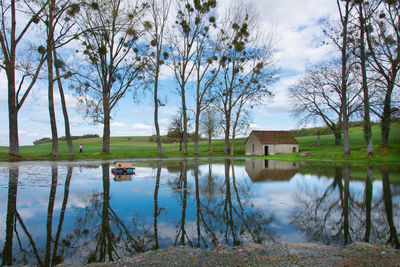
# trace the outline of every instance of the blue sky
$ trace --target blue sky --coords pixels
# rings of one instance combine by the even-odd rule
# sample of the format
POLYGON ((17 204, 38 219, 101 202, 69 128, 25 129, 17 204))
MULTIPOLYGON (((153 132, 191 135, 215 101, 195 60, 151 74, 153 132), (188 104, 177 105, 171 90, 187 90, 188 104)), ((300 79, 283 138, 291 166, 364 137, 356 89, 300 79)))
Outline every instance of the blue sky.
MULTIPOLYGON (((287 93, 287 89, 296 82, 307 66, 325 60, 331 48, 321 45, 322 32, 321 25, 321 19, 336 16, 336 1, 328 0, 308 0, 304 1, 292 0, 254 0, 261 15, 261 23, 270 28, 273 27, 277 36, 276 57, 280 71, 278 76, 279 80, 270 88, 275 96, 273 100, 266 101, 253 109, 253 122, 250 129, 288 130, 298 127, 296 120, 290 116, 291 105, 287 93)), ((135 102, 132 101, 132 95, 128 95, 119 104, 113 114, 111 136, 133 136, 154 134, 152 101, 150 92, 139 95, 135 102)), ((47 87, 45 81, 39 81, 19 113, 19 136, 21 145, 31 145, 34 140, 51 136, 47 103, 47 87)), ((179 108, 180 102, 179 96, 174 93, 175 84, 171 80, 171 74, 168 70, 163 73, 162 92, 167 105, 160 110, 160 125, 162 134, 166 134, 171 118, 179 108)), ((91 133, 102 135, 102 125, 94 125, 89 120, 85 120, 78 109, 76 99, 71 91, 67 91, 66 95, 70 118, 72 135, 79 135, 91 133)), ((0 146, 8 146, 7 81, 3 69, 0 73, 0 122, 0 146)), ((59 95, 56 91, 57 122, 59 137, 64 135, 63 119, 59 102, 59 95)), ((228 0, 219 1, 221 7, 227 4, 228 0)), ((194 97, 189 95, 189 99, 194 97)))

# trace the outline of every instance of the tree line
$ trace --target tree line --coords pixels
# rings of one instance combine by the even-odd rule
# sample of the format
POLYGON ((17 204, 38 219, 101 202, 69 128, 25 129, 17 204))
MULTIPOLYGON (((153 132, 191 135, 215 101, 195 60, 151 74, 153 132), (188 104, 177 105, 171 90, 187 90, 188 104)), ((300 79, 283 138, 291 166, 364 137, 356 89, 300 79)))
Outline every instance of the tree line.
MULTIPOLYGON (((195 95, 193 111, 195 154, 199 153, 198 146, 201 121, 218 118, 225 137, 225 152, 234 155, 234 141, 242 125, 248 118, 251 108, 272 95, 269 89, 276 77, 277 69, 273 59, 274 37, 259 25, 259 16, 253 3, 231 3, 228 7, 218 9, 217 0, 150 0, 146 1, 108 0, 10 0, 0 2, 1 8, 0 38, 2 63, 1 68, 5 70, 8 84, 9 138, 9 155, 20 157, 18 133, 18 113, 39 79, 46 79, 48 87, 48 105, 52 145, 51 156, 58 156, 58 136, 56 120, 54 90, 59 89, 65 132, 69 155, 74 155, 64 88, 73 89, 79 101, 79 109, 90 119, 103 125, 103 153, 110 153, 110 123, 114 110, 120 100, 128 95, 134 96, 150 90, 153 98, 154 122, 158 151, 158 155, 162 156, 162 148, 159 121, 160 108, 166 104, 160 99, 160 74, 166 69, 172 69, 177 90, 168 90, 168 94, 174 93, 179 96, 182 133, 182 153, 187 154, 189 110, 188 95, 195 95), (34 35, 45 36, 43 43, 31 41, 34 35)), ((216 133, 208 130, 210 139, 216 133)))
POLYGON ((400 62, 400 1, 390 0, 365 1, 360 0, 337 0, 339 20, 326 22, 323 32, 327 38, 327 43, 333 44, 336 51, 331 59, 317 65, 310 66, 306 72, 289 91, 293 100, 293 112, 300 122, 322 121, 335 135, 335 144, 340 145, 343 138, 345 156, 350 156, 349 129, 349 119, 353 117, 363 118, 364 136, 368 157, 373 156, 373 150, 371 124, 371 117, 381 121, 381 137, 380 152, 385 155, 388 151, 390 126, 393 118, 399 115, 399 90, 400 82, 399 78, 400 62))

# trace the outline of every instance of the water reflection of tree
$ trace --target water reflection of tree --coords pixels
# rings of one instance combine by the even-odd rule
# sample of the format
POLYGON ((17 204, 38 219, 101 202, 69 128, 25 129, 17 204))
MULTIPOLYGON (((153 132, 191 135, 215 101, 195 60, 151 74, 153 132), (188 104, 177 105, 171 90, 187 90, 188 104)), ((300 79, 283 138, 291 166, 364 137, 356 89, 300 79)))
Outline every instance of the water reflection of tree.
POLYGON ((132 218, 132 222, 128 224, 121 220, 110 204, 110 171, 109 162, 102 165, 102 173, 103 191, 100 193, 94 193, 90 200, 90 205, 82 212, 78 213, 75 226, 74 235, 70 235, 68 240, 63 240, 73 249, 69 252, 73 254, 69 257, 74 257, 76 253, 81 253, 85 263, 112 261, 120 258, 124 256, 147 250, 148 242, 149 238, 147 229, 141 234, 137 233, 138 228, 135 218, 132 218))
POLYGON ((273 222, 274 216, 266 216, 265 211, 255 207, 251 200, 251 189, 248 183, 244 180, 239 183, 236 180, 234 163, 230 159, 224 161, 225 172, 223 177, 219 177, 212 174, 212 161, 208 161, 209 167, 209 172, 203 175, 199 171, 199 160, 193 160, 193 172, 194 184, 188 183, 187 170, 187 161, 185 160, 179 163, 181 166, 179 175, 168 183, 175 195, 182 208, 181 217, 177 225, 177 232, 174 245, 188 245, 198 247, 205 247, 214 246, 219 243, 223 243, 233 245, 238 245, 245 241, 250 241, 260 243, 266 240, 272 240, 274 235, 269 229, 269 225, 273 222), (186 224, 187 220, 187 207, 188 203, 195 203, 195 220, 190 222, 189 228, 186 224))
POLYGON ((222 217, 227 226, 224 233, 226 243, 230 243, 234 245, 239 245, 243 239, 244 240, 259 243, 269 240, 273 240, 274 233, 267 227, 274 221, 274 216, 272 215, 266 217, 264 211, 255 208, 253 203, 251 203, 251 189, 249 185, 244 183, 240 184, 237 183, 236 178, 234 164, 234 160, 225 160, 225 197, 223 205, 223 215, 222 217), (230 179, 229 169, 231 164, 232 179, 230 179))
POLYGON ((153 249, 158 249, 159 247, 158 228, 158 216, 160 215, 161 211, 158 204, 158 196, 160 184, 160 180, 162 167, 162 163, 161 160, 158 160, 157 167, 156 181, 155 185, 154 194, 154 209, 153 222, 154 240, 154 244, 153 249))
MULTIPOLYGON (((224 177, 219 182, 215 182, 217 188, 213 198, 208 198, 201 204, 202 214, 205 218, 202 221, 208 222, 205 226, 210 237, 215 243, 218 238, 218 242, 233 245, 238 245, 243 242, 253 241, 251 242, 261 243, 267 240, 272 240, 274 236, 273 232, 269 230, 269 225, 274 221, 274 216, 265 214, 265 211, 255 207, 251 200, 252 196, 251 188, 247 180, 243 180, 239 183, 236 179, 234 161, 227 158, 224 162, 224 177)), ((213 189, 208 192, 213 192, 213 189)))
POLYGON ((179 176, 174 180, 169 182, 172 187, 178 198, 181 203, 182 209, 181 215, 181 219, 178 223, 177 228, 177 232, 175 240, 173 245, 185 245, 186 243, 185 238, 189 244, 192 245, 191 241, 187 234, 185 226, 186 222, 186 212, 188 192, 189 188, 188 189, 187 172, 187 161, 186 159, 180 162, 179 161, 180 169, 179 176))
POLYGON ((6 236, 4 248, 2 254, 2 265, 12 265, 13 253, 12 255, 13 249, 13 238, 14 228, 16 227, 15 223, 17 215, 16 201, 17 201, 18 178, 19 174, 19 167, 9 167, 9 174, 8 197, 7 209, 6 226, 6 236))
POLYGON ((67 178, 66 176, 64 191, 64 196, 56 235, 53 246, 53 253, 51 253, 52 243, 52 231, 54 208, 58 178, 58 167, 54 164, 51 168, 51 182, 49 199, 47 212, 46 227, 46 244, 44 250, 44 261, 40 255, 40 251, 37 247, 34 238, 29 230, 20 214, 18 213, 16 204, 19 172, 19 167, 9 167, 9 187, 6 230, 6 241, 3 253, 3 261, 2 265, 12 265, 13 253, 13 233, 15 233, 20 250, 23 255, 22 258, 25 264, 32 264, 29 260, 31 253, 36 261, 37 265, 44 266, 54 265, 62 262, 63 258, 56 253, 59 245, 59 239, 61 234, 65 211, 68 199, 70 181, 72 176, 73 167, 68 167, 67 178), (29 241, 28 244, 23 244, 21 236, 18 229, 18 224, 29 241), (32 247, 30 252, 27 247, 32 247))
MULTIPOLYGON (((350 186, 350 167, 346 165, 342 167, 335 167, 335 175, 330 185, 322 192, 316 188, 306 185, 301 189, 295 197, 295 203, 291 217, 291 223, 304 233, 309 241, 318 241, 327 244, 347 244, 353 241, 360 240, 368 242, 372 240, 381 240, 389 232, 390 220, 393 220, 393 214, 387 211, 384 215, 385 209, 382 205, 392 210, 389 180, 382 179, 383 185, 383 199, 379 198, 373 199, 372 190, 373 173, 370 166, 367 170, 367 176, 365 181, 364 194, 358 195, 351 193, 350 186), (382 221, 386 216, 389 223, 382 221)), ((394 231, 391 236, 397 236, 394 231)))
POLYGON ((389 237, 387 241, 387 243, 391 244, 392 245, 396 248, 400 248, 400 245, 398 237, 396 228, 394 224, 393 213, 393 207, 392 198, 389 179, 389 175, 387 166, 382 166, 381 169, 382 177, 383 195, 383 199, 385 207, 387 221, 389 226, 389 237))

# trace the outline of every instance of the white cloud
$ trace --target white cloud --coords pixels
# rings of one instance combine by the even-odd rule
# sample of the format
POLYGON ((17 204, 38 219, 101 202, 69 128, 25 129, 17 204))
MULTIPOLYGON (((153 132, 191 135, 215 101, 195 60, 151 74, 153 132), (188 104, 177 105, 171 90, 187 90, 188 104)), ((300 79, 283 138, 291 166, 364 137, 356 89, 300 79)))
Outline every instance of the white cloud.
POLYGON ((169 80, 174 79, 175 75, 173 70, 169 67, 167 65, 163 65, 161 66, 160 75, 160 80, 169 80))
POLYGON ((153 113, 153 108, 151 105, 150 107, 142 108, 136 108, 132 110, 132 113, 136 115, 142 115, 144 113, 153 113))
POLYGON ((126 128, 128 127, 125 123, 117 122, 112 122, 111 125, 111 127, 116 127, 116 128, 120 127, 122 128, 126 128))
POLYGON ((152 135, 153 133, 153 124, 149 123, 148 124, 140 123, 135 123, 131 128, 132 135, 137 136, 152 135))

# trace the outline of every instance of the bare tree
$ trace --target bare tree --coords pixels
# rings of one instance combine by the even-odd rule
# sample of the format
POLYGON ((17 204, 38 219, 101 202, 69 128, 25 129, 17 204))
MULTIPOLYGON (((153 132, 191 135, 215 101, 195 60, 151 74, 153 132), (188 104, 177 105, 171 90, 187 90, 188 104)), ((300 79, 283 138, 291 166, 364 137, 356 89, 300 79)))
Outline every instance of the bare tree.
POLYGON ((170 8, 172 0, 162 0, 160 1, 154 0, 149 1, 150 9, 148 13, 149 18, 150 19, 144 22, 144 27, 150 39, 150 46, 146 47, 153 47, 153 49, 146 49, 149 66, 146 70, 152 80, 153 88, 154 110, 154 122, 156 133, 158 155, 162 157, 162 147, 161 142, 160 129, 158 120, 159 108, 162 104, 158 96, 160 72, 162 66, 169 57, 168 53, 164 47, 165 32, 168 21, 168 17, 170 12, 170 8))
MULTIPOLYGON (((0 29, 1 61, 0 67, 5 70, 8 84, 8 101, 9 123, 9 155, 20 157, 19 147, 18 128, 18 113, 34 85, 39 75, 42 66, 46 59, 46 55, 44 49, 38 49, 38 57, 37 64, 32 61, 23 65, 19 61, 18 48, 21 43, 23 38, 32 27, 33 24, 40 22, 39 17, 48 3, 46 3, 35 10, 28 20, 17 24, 17 16, 18 17, 30 16, 23 11, 26 10, 25 3, 20 3, 20 1, 11 0, 9 1, 0 1, 1 23, 0 29), (21 5, 21 9, 18 9, 18 5, 21 5), (20 72, 20 75, 15 75, 20 72), (22 78, 17 79, 18 76, 22 78)), ((19 22, 24 20, 18 20, 19 22)))
POLYGON ((183 155, 187 154, 188 116, 187 111, 186 96, 189 79, 192 75, 196 65, 194 63, 197 57, 196 44, 200 35, 204 33, 204 27, 202 23, 207 17, 207 16, 216 6, 216 0, 185 0, 183 1, 176 1, 178 11, 177 16, 175 30, 171 35, 170 42, 172 64, 172 68, 175 74, 175 77, 179 87, 178 92, 181 98, 183 118, 183 155))
POLYGON ((379 6, 371 7, 377 10, 368 22, 373 27, 368 27, 367 32, 367 40, 370 56, 368 59, 373 69, 382 77, 377 81, 378 85, 382 90, 383 96, 381 97, 382 101, 380 105, 381 109, 373 109, 373 111, 381 120, 381 153, 386 155, 388 147, 389 136, 391 120, 392 115, 398 110, 398 107, 392 107, 392 100, 393 92, 399 88, 400 54, 400 30, 399 26, 400 22, 400 2, 396 1, 377 1, 370 4, 379 6))
MULTIPOLYGON (((336 63, 329 63, 327 64, 319 65, 309 68, 304 76, 293 86, 288 90, 292 100, 292 114, 297 118, 301 124, 312 122, 323 121, 328 128, 332 131, 335 137, 335 144, 340 146, 341 138, 343 112, 342 107, 343 91, 341 90, 342 80, 341 66, 336 63)), ((348 115, 350 117, 360 110, 362 104, 361 99, 362 88, 359 87, 359 73, 355 71, 355 65, 352 65, 352 68, 348 68, 346 74, 347 84, 346 99, 349 101, 346 103, 348 115)))
POLYGON ((216 93, 219 102, 218 106, 220 110, 224 115, 225 148, 224 149, 225 153, 230 153, 229 140, 230 134, 232 129, 235 125, 234 120, 238 120, 244 107, 249 104, 264 100, 271 95, 268 87, 273 83, 276 71, 272 57, 273 55, 273 38, 272 34, 266 36, 261 31, 258 21, 257 13, 254 9, 254 5, 244 3, 232 5, 226 12, 225 17, 222 22, 222 26, 221 33, 224 35, 223 40, 220 59, 221 69, 217 79, 216 93), (236 118, 233 117, 235 107, 236 109, 236 118))
POLYGON ((195 43, 196 47, 195 69, 194 72, 196 104, 194 114, 195 129, 194 130, 194 154, 198 156, 199 144, 200 118, 202 112, 214 101, 215 97, 212 91, 213 86, 220 69, 220 65, 218 62, 217 52, 220 48, 220 44, 222 35, 217 33, 217 28, 215 15, 212 9, 207 10, 210 1, 206 1, 203 3, 198 3, 200 12, 200 15, 204 13, 204 17, 198 16, 202 19, 199 23, 200 27, 200 34, 197 35, 195 43))
POLYGON ((348 127, 349 117, 347 103, 347 94, 348 82, 346 78, 347 68, 348 68, 349 56, 348 46, 349 38, 348 30, 350 15, 353 6, 349 1, 345 1, 344 7, 340 4, 340 0, 337 0, 337 4, 339 11, 342 28, 342 38, 341 42, 342 46, 338 45, 341 53, 341 63, 342 65, 341 80, 342 102, 341 100, 342 108, 343 123, 344 145, 344 155, 349 157, 350 153, 350 148, 348 127))
POLYGON ((372 134, 370 115, 370 95, 368 86, 367 67, 366 39, 367 18, 373 13, 374 13, 374 9, 370 9, 368 4, 363 1, 359 1, 358 5, 356 5, 358 17, 358 25, 356 24, 359 29, 358 50, 357 56, 359 57, 361 69, 362 78, 363 98, 363 103, 364 111, 363 109, 364 129, 364 137, 367 147, 367 157, 373 157, 372 134))
POLYGON ((212 153, 212 138, 218 135, 221 129, 220 125, 221 121, 219 116, 218 111, 215 107, 209 106, 203 113, 200 120, 200 131, 208 140, 208 148, 210 153, 212 153))
POLYGON ((166 135, 170 138, 176 138, 178 139, 180 144, 180 148, 179 151, 182 151, 183 147, 183 136, 184 132, 183 125, 184 124, 183 119, 183 114, 182 110, 179 110, 172 118, 171 124, 170 125, 168 129, 168 134, 166 135))
POLYGON ((47 7, 40 18, 46 27, 46 34, 47 38, 46 43, 47 65, 48 95, 48 103, 50 122, 52 137, 52 145, 51 156, 58 156, 58 137, 54 104, 54 85, 57 81, 60 94, 65 126, 66 138, 68 146, 69 155, 73 155, 73 150, 70 132, 69 121, 60 73, 60 69, 64 64, 61 60, 57 58, 57 54, 56 50, 73 40, 75 37, 74 33, 71 33, 74 23, 72 23, 71 18, 77 14, 80 9, 79 5, 72 0, 42 0, 39 5, 43 5, 47 4, 47 7))
POLYGON ((329 25, 329 30, 324 30, 324 32, 337 48, 340 54, 341 70, 341 77, 340 90, 342 91, 341 106, 342 128, 344 140, 344 156, 350 156, 349 129, 349 117, 347 105, 348 102, 347 97, 347 90, 348 85, 347 76, 349 65, 352 64, 351 57, 354 53, 353 36, 352 37, 353 31, 350 26, 352 25, 351 23, 354 18, 353 14, 354 6, 354 2, 347 0, 346 1, 336 0, 339 16, 339 20, 336 25, 329 25))
POLYGON ((141 34, 139 31, 145 5, 140 5, 132 6, 125 1, 119 0, 102 1, 98 0, 87 3, 86 7, 79 17, 78 22, 80 29, 84 33, 79 37, 84 47, 83 56, 89 64, 85 65, 79 65, 80 73, 87 73, 76 77, 80 85, 81 102, 85 104, 86 108, 86 114, 92 118, 95 122, 104 124, 103 133, 103 142, 102 153, 109 153, 110 149, 110 130, 111 112, 120 99, 124 97, 126 92, 134 86, 134 81, 142 77, 143 68, 145 64, 136 53, 134 47, 141 34))

